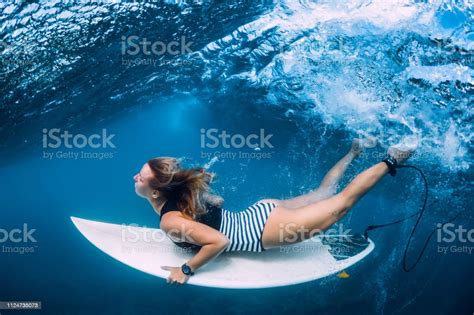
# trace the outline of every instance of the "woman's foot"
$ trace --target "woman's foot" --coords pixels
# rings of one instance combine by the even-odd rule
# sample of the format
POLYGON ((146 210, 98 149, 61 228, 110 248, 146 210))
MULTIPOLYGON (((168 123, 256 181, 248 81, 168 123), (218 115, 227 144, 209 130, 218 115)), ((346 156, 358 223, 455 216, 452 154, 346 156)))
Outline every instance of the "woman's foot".
POLYGON ((397 164, 403 163, 405 161, 410 157, 411 157, 416 149, 416 147, 412 147, 404 145, 398 144, 397 145, 393 145, 388 148, 387 153, 388 155, 396 160, 397 164))
POLYGON ((383 161, 387 166, 389 170, 389 174, 392 176, 396 176, 398 165, 402 163, 412 156, 417 147, 417 143, 413 143, 412 145, 408 145, 404 143, 399 144, 390 146, 387 151, 387 157, 383 161))
POLYGON ((355 157, 361 154, 364 149, 367 148, 372 148, 376 146, 377 142, 375 138, 370 137, 362 139, 358 138, 353 140, 352 142, 352 146, 350 150, 350 154, 351 152, 355 157))

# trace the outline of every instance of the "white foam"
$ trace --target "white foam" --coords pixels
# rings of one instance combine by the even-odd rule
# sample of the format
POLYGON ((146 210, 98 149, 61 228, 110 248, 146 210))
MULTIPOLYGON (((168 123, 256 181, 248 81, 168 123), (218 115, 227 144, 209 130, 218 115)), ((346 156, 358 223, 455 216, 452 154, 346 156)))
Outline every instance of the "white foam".
POLYGON ((438 84, 445 81, 460 81, 466 83, 474 84, 474 70, 470 69, 469 67, 457 64, 445 64, 447 65, 435 66, 410 66, 405 70, 405 74, 406 78, 414 78, 423 79, 428 81, 434 84, 438 84))

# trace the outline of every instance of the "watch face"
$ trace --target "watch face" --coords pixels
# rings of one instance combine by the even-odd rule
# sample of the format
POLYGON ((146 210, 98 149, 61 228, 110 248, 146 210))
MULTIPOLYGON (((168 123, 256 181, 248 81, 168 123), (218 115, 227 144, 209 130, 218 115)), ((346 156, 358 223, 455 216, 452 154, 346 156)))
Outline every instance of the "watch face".
POLYGON ((189 275, 191 272, 191 270, 189 266, 185 265, 183 265, 182 268, 183 273, 187 275, 189 275))

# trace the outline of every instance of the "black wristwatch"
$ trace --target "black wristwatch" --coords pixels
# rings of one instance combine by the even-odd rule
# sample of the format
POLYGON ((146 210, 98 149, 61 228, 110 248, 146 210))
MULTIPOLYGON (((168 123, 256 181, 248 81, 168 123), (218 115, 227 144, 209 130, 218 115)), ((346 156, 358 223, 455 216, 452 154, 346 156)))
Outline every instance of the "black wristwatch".
POLYGON ((191 276, 194 275, 194 271, 193 273, 191 269, 186 263, 181 266, 181 270, 183 273, 183 274, 191 276))

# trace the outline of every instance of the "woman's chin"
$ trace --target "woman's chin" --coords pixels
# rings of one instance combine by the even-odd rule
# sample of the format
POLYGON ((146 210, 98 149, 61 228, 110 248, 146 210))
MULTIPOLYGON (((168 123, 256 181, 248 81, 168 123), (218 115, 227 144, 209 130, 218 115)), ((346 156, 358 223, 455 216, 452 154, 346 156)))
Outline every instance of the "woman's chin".
POLYGON ((147 200, 151 199, 145 194, 143 194, 139 192, 136 192, 137 196, 139 196, 139 197, 147 200))
POLYGON ((141 194, 140 193, 136 188, 135 191, 136 195, 142 198, 146 198, 141 194))

